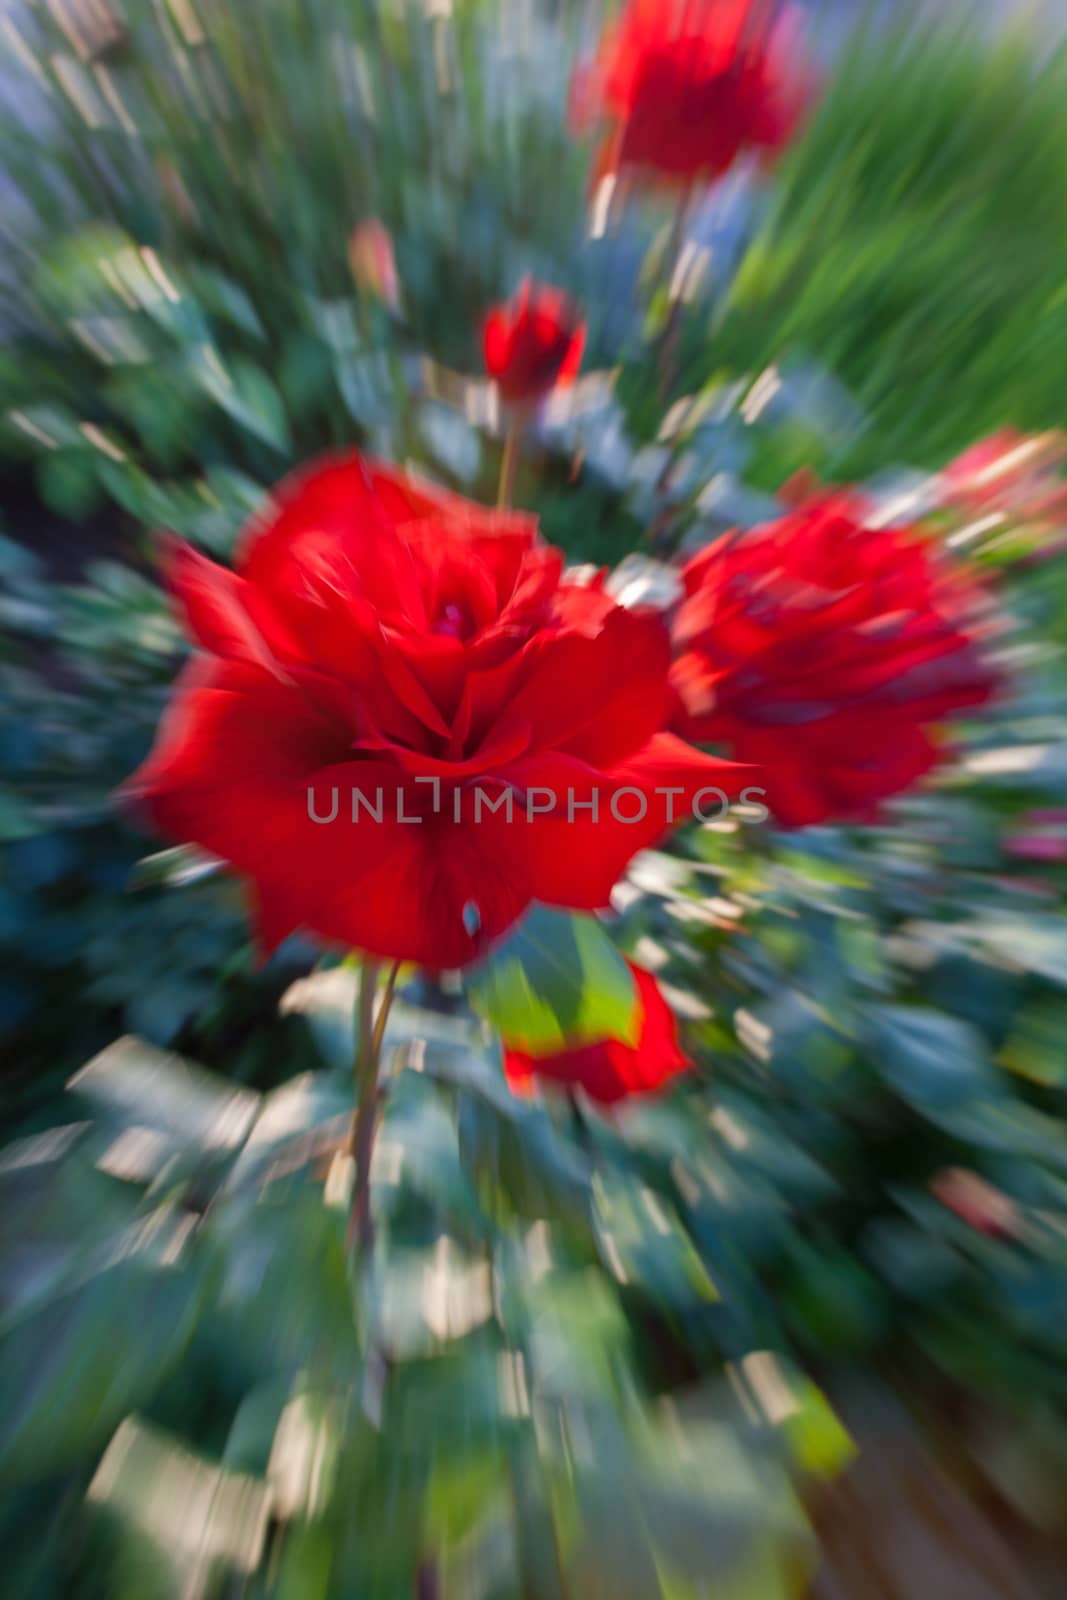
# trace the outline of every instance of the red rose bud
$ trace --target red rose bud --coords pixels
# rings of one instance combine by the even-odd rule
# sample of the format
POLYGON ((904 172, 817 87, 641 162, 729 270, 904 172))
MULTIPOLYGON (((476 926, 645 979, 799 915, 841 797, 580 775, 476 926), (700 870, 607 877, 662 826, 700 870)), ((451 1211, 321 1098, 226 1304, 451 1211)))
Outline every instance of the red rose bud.
POLYGON ((1002 848, 1005 854, 1019 859, 1058 864, 1067 863, 1067 810, 1059 807, 1028 810, 1019 820, 1022 826, 1005 837, 1002 848))
POLYGON ((349 263, 356 283, 361 290, 379 299, 393 311, 399 310, 400 298, 399 282, 390 234, 379 220, 372 218, 361 223, 352 231, 348 246, 349 263))
POLYGON ((1024 1233, 1023 1215, 1015 1201, 974 1172, 959 1168, 946 1168, 937 1173, 930 1182, 930 1191, 934 1198, 973 1230, 988 1237, 1002 1239, 1017 1239, 1024 1233))
POLYGON ((483 331, 484 360, 489 375, 495 380, 504 399, 514 405, 536 403, 557 386, 573 383, 579 369, 585 344, 585 327, 567 297, 557 290, 526 282, 508 304, 494 307, 486 319, 483 331))
POLYGON ((637 987, 640 1021, 637 1042, 631 1046, 619 1040, 607 1040, 535 1058, 513 1050, 505 1051, 505 1069, 510 1085, 520 1091, 528 1088, 533 1077, 568 1090, 583 1090, 592 1100, 608 1105, 632 1096, 656 1092, 679 1074, 692 1068, 679 1046, 675 1019, 652 974, 628 962, 637 987))
POLYGON ((674 618, 673 726, 687 738, 724 744, 737 758, 766 768, 767 806, 784 826, 872 817, 881 799, 911 787, 940 758, 935 728, 956 711, 989 700, 997 681, 982 653, 985 606, 980 591, 913 530, 865 527, 862 503, 851 495, 822 496, 772 523, 722 537, 692 559, 683 571, 686 595, 674 618))
POLYGON ((1062 554, 1065 542, 1061 536, 1049 537, 1049 529, 1061 530, 1067 519, 1067 483, 1061 473, 1067 457, 1067 438, 1057 431, 1028 437, 1012 429, 1002 429, 973 446, 949 464, 941 475, 943 499, 950 507, 973 517, 990 516, 1029 530, 1035 548, 1016 558, 1023 567, 1037 566, 1062 554))
POLYGON ((697 752, 662 730, 668 695, 669 641, 661 619, 622 608, 601 589, 564 582, 562 553, 540 541, 533 517, 487 509, 351 452, 316 464, 286 480, 247 531, 233 572, 178 543, 170 556, 170 584, 190 634, 202 652, 184 672, 152 752, 126 788, 162 832, 201 846, 251 879, 267 949, 301 926, 339 944, 440 971, 472 962, 535 901, 589 911, 607 906, 613 886, 632 856, 686 818, 708 790, 735 797, 754 774, 697 752))
POLYGON ((1005 491, 1009 491, 1023 483, 1032 467, 1035 451, 1035 441, 1009 428, 998 431, 968 448, 944 469, 943 480, 951 496, 960 498, 980 507, 994 501, 1005 491))
POLYGON ((1026 436, 1011 428, 1005 428, 972 445, 945 468, 942 477, 950 497, 958 499, 978 509, 986 509, 1014 496, 1031 482, 1034 474, 1049 466, 1049 443, 1054 436, 1026 436))
POLYGON ((777 497, 782 504, 790 508, 802 506, 809 500, 826 491, 815 470, 808 466, 804 466, 791 475, 779 488, 777 497))
POLYGON ((720 176, 746 151, 773 154, 787 143, 810 99, 812 75, 799 63, 792 19, 769 0, 684 0, 680 6, 660 0, 630 0, 616 26, 604 35, 595 60, 579 69, 572 84, 571 116, 577 132, 602 121, 609 127, 606 143, 596 162, 598 173, 621 172, 641 178, 687 182, 720 176))

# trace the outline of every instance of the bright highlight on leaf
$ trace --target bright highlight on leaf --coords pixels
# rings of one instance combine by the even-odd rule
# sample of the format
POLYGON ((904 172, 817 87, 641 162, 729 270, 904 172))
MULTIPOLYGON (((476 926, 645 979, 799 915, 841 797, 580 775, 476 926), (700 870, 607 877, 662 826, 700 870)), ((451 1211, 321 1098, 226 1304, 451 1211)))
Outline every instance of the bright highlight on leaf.
POLYGON ((508 1046, 534 1056, 553 1054, 563 1046, 614 1038, 635 1044, 640 1023, 637 992, 630 971, 598 922, 536 905, 487 959, 468 974, 467 991, 473 1008, 497 1029, 508 1046))

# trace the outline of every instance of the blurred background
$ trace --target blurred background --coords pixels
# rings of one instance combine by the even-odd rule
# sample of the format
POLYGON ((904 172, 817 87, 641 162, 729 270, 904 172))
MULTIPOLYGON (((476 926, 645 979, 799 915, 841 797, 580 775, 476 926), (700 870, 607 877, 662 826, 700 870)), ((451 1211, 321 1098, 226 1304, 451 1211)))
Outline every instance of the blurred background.
POLYGON ((572 114, 572 81, 612 8, 570 0, 4 0, 0 19, 0 1487, 4 1590, 13 1597, 197 1597, 720 1600, 1012 1600, 1067 1591, 1067 346, 1067 5, 804 0, 793 24, 821 85, 811 114, 771 171, 745 158, 692 202, 680 261, 670 201, 606 193, 572 114), (514 493, 574 564, 622 565, 640 594, 657 581, 651 557, 775 515, 802 480, 858 483, 885 520, 917 522, 977 568, 998 595, 1009 694, 960 732, 958 760, 874 825, 781 832, 713 822, 637 859, 617 896, 614 933, 665 984, 698 1069, 669 1094, 610 1117, 511 1097, 456 984, 405 984, 386 1033, 390 1074, 372 1181, 383 1242, 354 1320, 334 1157, 349 1119, 354 972, 296 937, 260 964, 238 885, 195 851, 164 849, 116 812, 112 792, 146 754, 185 648, 157 577, 159 531, 174 530, 222 562, 268 488, 307 456, 354 443, 492 504, 503 430, 482 360, 481 320, 528 275, 566 290, 589 321, 582 378, 529 424, 514 493))

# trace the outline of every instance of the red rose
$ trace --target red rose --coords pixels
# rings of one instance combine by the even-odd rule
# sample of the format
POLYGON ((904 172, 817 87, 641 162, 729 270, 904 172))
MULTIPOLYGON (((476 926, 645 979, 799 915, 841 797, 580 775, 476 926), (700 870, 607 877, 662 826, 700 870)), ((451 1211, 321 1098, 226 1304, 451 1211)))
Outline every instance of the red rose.
POLYGON ((692 1067, 678 1043, 675 1019, 653 976, 628 961, 636 985, 640 1015, 640 1032, 635 1046, 611 1039, 536 1058, 509 1049, 505 1053, 505 1070, 509 1081, 516 1090, 528 1087, 533 1077, 570 1089, 580 1089, 597 1102, 609 1104, 637 1094, 653 1092, 663 1087, 668 1080, 692 1067))
POLYGON ((617 26, 604 36, 596 60, 579 71, 572 90, 572 117, 579 128, 605 119, 611 126, 607 148, 598 161, 598 171, 622 171, 684 181, 722 175, 744 150, 777 151, 789 140, 809 96, 808 76, 800 69, 788 17, 775 19, 776 6, 767 0, 684 0, 680 6, 661 0, 630 0, 617 26))
MULTIPOLYGON (((946 501, 973 515, 996 513, 1017 523, 1062 523, 1067 515, 1067 486, 1061 474, 1066 456, 1064 435, 1056 432, 1027 436, 1007 427, 978 442, 948 464, 941 476, 946 501)), ((1034 554, 1048 554, 1049 546, 1034 554)))
POLYGON ((671 675, 676 698, 675 727, 689 738, 725 743, 738 758, 762 764, 767 770, 767 806, 788 826, 871 816, 879 800, 912 785, 939 757, 931 729, 958 709, 989 699, 996 681, 980 653, 979 594, 912 531, 867 528, 860 502, 844 494, 819 498, 770 524, 721 538, 691 560, 683 572, 686 596, 672 624, 677 655, 671 675))
POLYGON ((1012 428, 1003 428, 972 445, 945 467, 942 477, 949 494, 978 509, 986 509, 1025 484, 1040 457, 1042 440, 1026 436, 1012 428))
POLYGON ((486 319, 483 332, 484 357, 488 373, 495 380, 504 399, 514 404, 530 404, 544 398, 555 386, 573 383, 579 369, 585 343, 585 327, 568 299, 559 290, 533 285, 526 281, 509 304, 494 307, 486 319))
POLYGON ((357 225, 350 235, 348 246, 349 263, 357 285, 366 293, 380 300, 395 312, 400 308, 400 287, 391 237, 381 220, 370 218, 357 225))
POLYGON ((961 1168, 947 1168, 936 1173, 929 1185, 931 1194, 944 1206, 977 1232, 991 1238, 1008 1240, 1022 1238, 1025 1233, 1025 1219, 1016 1201, 976 1173, 961 1168))
POLYGON ((351 453, 320 463, 286 481, 246 536, 234 573, 179 544, 170 561, 170 582, 201 655, 185 670, 152 754, 127 787, 165 833, 213 852, 253 879, 264 941, 270 948, 298 926, 373 954, 416 961, 433 970, 457 968, 476 957, 535 900, 566 907, 601 908, 629 858, 682 817, 697 790, 747 781, 737 769, 704 756, 661 730, 668 694, 669 642, 658 618, 622 609, 599 589, 561 582, 562 556, 538 539, 532 517, 490 511, 351 453))

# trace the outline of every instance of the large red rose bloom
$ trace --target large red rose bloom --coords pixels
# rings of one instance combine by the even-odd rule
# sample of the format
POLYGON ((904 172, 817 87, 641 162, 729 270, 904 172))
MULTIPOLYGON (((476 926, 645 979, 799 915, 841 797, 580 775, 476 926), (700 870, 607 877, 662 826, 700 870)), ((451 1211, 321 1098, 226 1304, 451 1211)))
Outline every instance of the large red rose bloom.
POLYGON ((585 340, 585 327, 568 299, 559 291, 525 282, 510 303, 491 308, 483 327, 483 343, 486 368, 505 400, 513 404, 531 404, 543 398, 555 387, 572 383, 579 371, 585 340))
POLYGON ((264 942, 268 949, 301 925, 343 945, 441 970, 473 961, 534 900, 571 908, 601 908, 630 857, 660 835, 706 785, 733 793, 753 776, 692 750, 662 728, 668 701, 669 642, 658 618, 621 609, 602 591, 561 582, 562 554, 539 541, 533 518, 493 512, 349 453, 287 479, 245 538, 235 572, 221 568, 185 545, 174 547, 170 583, 200 654, 184 672, 152 753, 126 789, 164 832, 220 856, 253 881, 264 942))
POLYGON ((985 629, 981 595, 914 531, 865 527, 862 503, 845 495, 826 495, 765 526, 724 536, 692 559, 683 572, 686 596, 672 623, 676 657, 672 672, 676 730, 693 739, 724 744, 738 758, 765 766, 766 804, 785 826, 871 817, 879 801, 914 784, 940 757, 935 726, 959 710, 988 700, 997 682, 980 649, 985 629))
POLYGON ((775 152, 789 140, 810 95, 809 76, 800 68, 788 18, 774 20, 778 7, 767 0, 685 0, 680 6, 663 0, 630 0, 616 27, 605 34, 595 61, 579 72, 572 94, 572 113, 579 128, 602 120, 612 127, 597 169, 682 181, 722 175, 744 151, 775 152))
POLYGON ((572 1090, 582 1089, 591 1099, 607 1105, 635 1095, 655 1092, 679 1074, 692 1068, 679 1046, 675 1019, 654 977, 628 961, 636 986, 640 1016, 638 1039, 632 1047, 615 1038, 534 1058, 514 1050, 505 1050, 505 1070, 509 1081, 518 1091, 528 1087, 533 1077, 572 1090))

